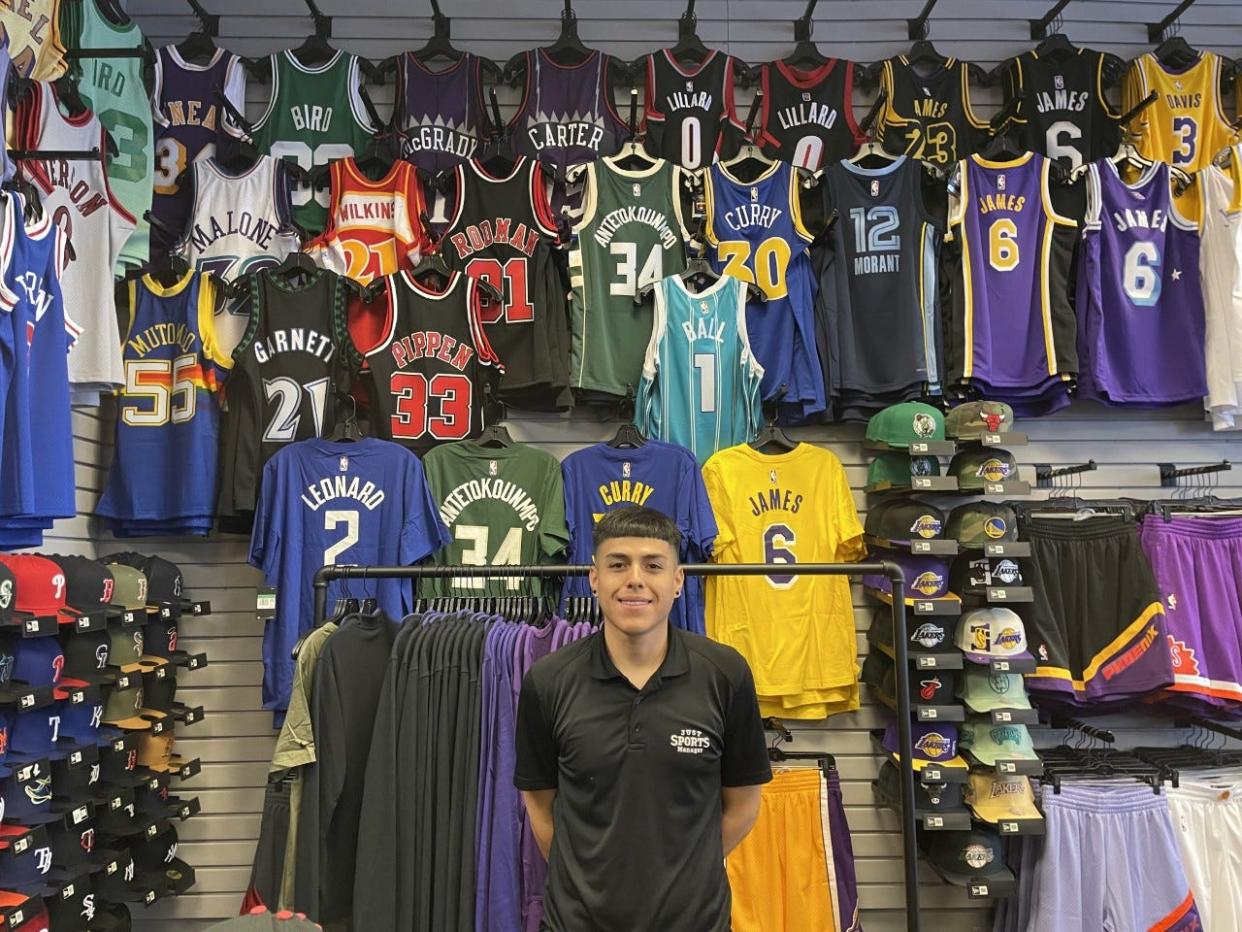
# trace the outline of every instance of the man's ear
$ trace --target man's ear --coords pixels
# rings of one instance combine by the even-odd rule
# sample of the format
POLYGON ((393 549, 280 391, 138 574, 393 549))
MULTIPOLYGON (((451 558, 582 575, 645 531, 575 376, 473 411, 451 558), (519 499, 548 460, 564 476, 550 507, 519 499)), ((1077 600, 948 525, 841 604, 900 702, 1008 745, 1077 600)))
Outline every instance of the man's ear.
POLYGON ((679 563, 675 571, 675 592, 680 593, 684 590, 685 576, 684 570, 679 563))
POLYGON ((593 594, 597 593, 598 587, 598 572, 595 557, 592 555, 592 561, 588 576, 588 580, 590 588, 593 594))

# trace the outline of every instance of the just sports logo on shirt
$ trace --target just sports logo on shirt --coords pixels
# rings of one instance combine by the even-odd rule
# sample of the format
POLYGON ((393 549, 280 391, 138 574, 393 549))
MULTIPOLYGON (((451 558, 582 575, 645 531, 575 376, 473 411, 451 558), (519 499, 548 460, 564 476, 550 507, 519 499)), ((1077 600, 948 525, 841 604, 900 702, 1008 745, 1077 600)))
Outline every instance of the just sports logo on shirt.
POLYGON ((686 728, 670 735, 670 744, 678 753, 700 755, 711 747, 711 737, 700 729, 686 728))

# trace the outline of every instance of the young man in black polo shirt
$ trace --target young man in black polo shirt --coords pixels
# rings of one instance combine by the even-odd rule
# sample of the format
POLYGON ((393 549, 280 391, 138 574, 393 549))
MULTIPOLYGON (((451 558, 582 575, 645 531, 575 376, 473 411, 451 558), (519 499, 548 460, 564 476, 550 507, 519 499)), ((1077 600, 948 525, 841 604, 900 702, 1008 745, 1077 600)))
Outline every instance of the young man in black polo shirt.
POLYGON ((515 785, 521 790, 536 839, 549 861, 543 930, 556 932, 724 932, 730 928, 731 897, 723 859, 751 830, 759 812, 761 786, 771 774, 752 676, 744 658, 731 648, 673 627, 667 619, 685 578, 678 564, 680 533, 671 520, 652 508, 624 507, 604 514, 593 531, 594 563, 589 578, 605 619, 601 630, 536 662, 522 684, 517 720, 515 785))

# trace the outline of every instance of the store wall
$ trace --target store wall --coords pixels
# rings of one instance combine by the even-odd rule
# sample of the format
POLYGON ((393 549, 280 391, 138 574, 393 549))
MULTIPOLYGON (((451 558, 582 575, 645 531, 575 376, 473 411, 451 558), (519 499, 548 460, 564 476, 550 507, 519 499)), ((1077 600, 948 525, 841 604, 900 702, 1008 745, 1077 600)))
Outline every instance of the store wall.
MULTIPOLYGON (((185 701, 206 706, 208 717, 178 738, 178 751, 203 759, 202 773, 183 788, 201 798, 203 813, 181 826, 181 856, 197 869, 198 885, 184 896, 140 914, 138 928, 193 930, 236 913, 248 877, 273 737, 270 716, 260 708, 261 626, 253 611, 258 574, 246 565, 246 542, 236 537, 205 540, 154 540, 144 547, 181 564, 191 596, 213 602, 213 616, 185 623, 182 638, 188 650, 208 652, 211 666, 184 678, 185 701)), ((1211 434, 1193 410, 1157 414, 1119 413, 1077 406, 1060 415, 1019 425, 1031 435, 1031 445, 1014 451, 1031 481, 1034 463, 1073 464, 1095 459, 1100 469, 1083 477, 1082 485, 1091 494, 1160 497, 1156 461, 1198 464, 1227 459, 1242 462, 1242 438, 1211 434)), ((866 731, 883 723, 883 715, 868 702, 860 712, 797 730, 797 747, 831 750, 838 760, 856 857, 865 927, 871 932, 903 929, 899 830, 894 814, 874 807, 869 784, 878 767, 866 731)), ((929 31, 940 51, 977 61, 987 67, 1030 46, 1026 19, 1039 16, 1053 1, 940 0, 929 31)), ((562 0, 442 0, 457 45, 503 61, 517 51, 555 40, 562 0)), ((700 0, 696 7, 703 41, 754 63, 786 55, 793 46, 791 20, 802 13, 806 0, 700 0)), ((816 10, 815 36, 823 53, 872 62, 907 48, 905 17, 917 15, 923 0, 866 3, 824 0, 816 10)), ((420 45, 430 32, 429 5, 398 0, 319 0, 323 12, 336 16, 334 43, 373 60, 420 45)), ((630 59, 676 40, 677 0, 576 0, 583 41, 630 59)), ((111 412, 80 411, 74 418, 80 518, 58 525, 46 549, 103 554, 120 547, 88 514, 93 510, 110 456, 111 412)), ((248 56, 298 45, 311 28, 300 0, 203 0, 210 11, 221 14, 221 43, 248 56)), ((1144 22, 1164 16, 1174 2, 1080 0, 1067 7, 1064 29, 1074 41, 1132 57, 1147 47, 1144 22)), ((1242 5, 1230 0, 1200 0, 1187 14, 1181 31, 1190 43, 1235 56, 1242 54, 1242 5)), ((560 457, 611 435, 615 426, 580 417, 515 418, 513 434, 560 457)), ((970 931, 990 929, 990 913, 921 868, 924 928, 970 931)), ((130 0, 128 6, 156 46, 182 38, 194 25, 187 8, 172 0, 130 0)), ((860 428, 794 430, 795 436, 829 446, 847 466, 859 510, 864 509, 865 463, 860 428)), ((1172 742, 1179 736, 1159 719, 1120 719, 1123 741, 1172 742)), ((870 611, 857 591, 858 651, 865 652, 870 611)), ((253 119, 266 101, 267 86, 251 85, 247 110, 253 119)), ((382 114, 387 116, 392 84, 370 90, 382 114)), ((994 88, 975 93, 982 112, 991 113, 998 98, 994 88)), ((1242 487, 1241 471, 1221 477, 1226 492, 1242 487)), ((858 93, 855 113, 864 114, 874 91, 858 93)), ((502 101, 511 113, 517 92, 503 91, 502 101)))

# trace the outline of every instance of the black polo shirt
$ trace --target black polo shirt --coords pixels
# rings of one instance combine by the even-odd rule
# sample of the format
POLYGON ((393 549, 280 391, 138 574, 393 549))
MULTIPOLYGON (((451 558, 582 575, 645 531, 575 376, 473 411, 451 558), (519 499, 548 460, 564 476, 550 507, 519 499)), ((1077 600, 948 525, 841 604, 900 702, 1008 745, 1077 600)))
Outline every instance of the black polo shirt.
POLYGON ((752 675, 744 659, 734 649, 670 626, 669 648, 663 663, 642 690, 636 690, 611 662, 602 632, 570 644, 534 664, 522 684, 517 720, 515 785, 522 790, 557 789, 547 888, 544 901, 546 927, 554 932, 639 932, 645 930, 716 932, 730 929, 731 898, 723 861, 721 826, 721 787, 762 784, 772 779, 752 675))

